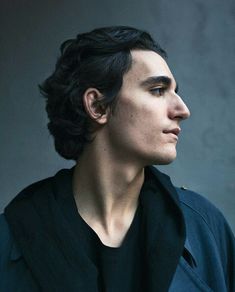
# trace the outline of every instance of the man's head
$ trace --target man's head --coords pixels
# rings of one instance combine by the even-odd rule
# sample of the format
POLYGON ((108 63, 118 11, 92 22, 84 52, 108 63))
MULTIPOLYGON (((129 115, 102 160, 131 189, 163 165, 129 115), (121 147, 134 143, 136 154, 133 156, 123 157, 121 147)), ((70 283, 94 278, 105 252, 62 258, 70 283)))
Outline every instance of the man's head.
POLYGON ((113 113, 117 100, 118 94, 122 86, 124 74, 128 72, 132 66, 132 50, 144 50, 153 51, 165 58, 166 54, 156 42, 155 42, 148 33, 134 28, 121 26, 96 29, 88 33, 79 34, 77 38, 65 41, 61 46, 61 54, 57 62, 54 73, 40 86, 41 91, 46 99, 46 108, 49 120, 48 126, 50 133, 54 136, 55 147, 58 152, 63 158, 77 160, 82 152, 86 143, 91 142, 91 133, 90 129, 91 119, 84 106, 84 93, 90 88, 96 88, 100 95, 96 102, 96 106, 104 108, 110 108, 113 113))

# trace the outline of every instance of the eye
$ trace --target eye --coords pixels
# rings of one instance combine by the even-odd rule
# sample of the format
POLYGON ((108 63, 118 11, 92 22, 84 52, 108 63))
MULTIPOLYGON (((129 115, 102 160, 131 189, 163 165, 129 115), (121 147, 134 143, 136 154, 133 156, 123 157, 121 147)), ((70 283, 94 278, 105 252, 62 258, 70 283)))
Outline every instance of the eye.
POLYGON ((164 87, 158 87, 150 89, 150 92, 158 96, 162 96, 166 90, 166 88, 164 87))

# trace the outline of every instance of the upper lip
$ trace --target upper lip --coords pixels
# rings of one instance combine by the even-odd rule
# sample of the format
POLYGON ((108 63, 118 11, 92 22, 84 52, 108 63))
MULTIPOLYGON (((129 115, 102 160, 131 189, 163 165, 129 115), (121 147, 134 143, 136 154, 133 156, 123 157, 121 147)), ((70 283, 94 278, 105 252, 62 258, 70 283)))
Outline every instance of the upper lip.
POLYGON ((177 127, 172 129, 166 130, 162 131, 165 133, 172 133, 176 135, 177 136, 178 136, 181 130, 179 127, 177 127))

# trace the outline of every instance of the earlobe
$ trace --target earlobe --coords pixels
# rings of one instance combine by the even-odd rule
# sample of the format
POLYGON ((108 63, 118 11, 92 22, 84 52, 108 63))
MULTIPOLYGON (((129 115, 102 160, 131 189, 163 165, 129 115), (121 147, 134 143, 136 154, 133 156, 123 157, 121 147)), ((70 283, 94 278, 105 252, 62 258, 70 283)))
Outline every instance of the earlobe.
POLYGON ((95 121, 99 124, 104 124, 107 122, 108 114, 108 108, 101 103, 100 101, 103 99, 103 95, 95 88, 88 88, 85 92, 83 96, 83 103, 86 111, 90 118, 95 121))

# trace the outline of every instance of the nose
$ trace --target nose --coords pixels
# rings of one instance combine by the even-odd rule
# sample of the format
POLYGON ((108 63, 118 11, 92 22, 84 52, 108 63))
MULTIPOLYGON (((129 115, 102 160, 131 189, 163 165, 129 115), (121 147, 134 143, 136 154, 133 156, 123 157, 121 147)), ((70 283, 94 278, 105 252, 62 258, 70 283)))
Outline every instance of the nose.
POLYGON ((172 103, 172 105, 170 113, 170 117, 171 119, 175 119, 184 120, 190 117, 190 111, 187 106, 179 95, 175 94, 175 97, 172 103))

